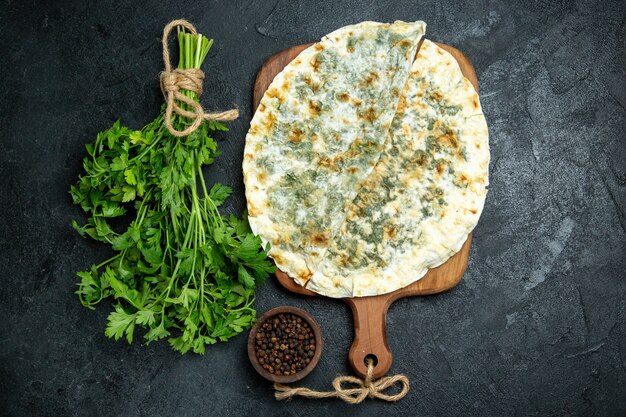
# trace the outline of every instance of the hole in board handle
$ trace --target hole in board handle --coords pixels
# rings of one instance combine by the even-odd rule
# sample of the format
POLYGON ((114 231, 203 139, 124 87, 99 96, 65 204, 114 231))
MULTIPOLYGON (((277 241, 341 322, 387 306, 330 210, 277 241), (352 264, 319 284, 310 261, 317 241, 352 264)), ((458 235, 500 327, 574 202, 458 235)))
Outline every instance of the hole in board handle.
POLYGON ((371 360, 374 367, 376 367, 378 363, 378 359, 376 355, 374 354, 369 354, 365 356, 364 361, 364 362, 366 366, 367 367, 370 360, 371 360))

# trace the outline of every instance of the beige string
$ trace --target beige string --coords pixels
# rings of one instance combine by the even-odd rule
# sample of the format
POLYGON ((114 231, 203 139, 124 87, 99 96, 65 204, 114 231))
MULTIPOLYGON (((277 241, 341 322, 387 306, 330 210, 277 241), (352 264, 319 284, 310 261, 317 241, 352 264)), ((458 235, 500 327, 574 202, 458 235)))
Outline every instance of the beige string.
POLYGON ((337 397, 350 404, 359 404, 367 398, 380 399, 386 401, 397 401, 403 398, 409 391, 409 381, 408 377, 402 374, 383 377, 377 380, 373 381, 373 372, 374 366, 372 361, 368 361, 368 370, 365 380, 351 376, 339 376, 334 379, 332 383, 334 391, 327 391, 321 392, 302 387, 291 388, 291 387, 277 383, 274 384, 275 396, 277 400, 289 399, 295 396, 318 399, 337 397), (401 391, 394 395, 387 395, 382 392, 398 383, 401 383, 401 391), (355 388, 343 388, 344 383, 353 384, 355 388))
POLYGON ((166 100, 165 126, 173 136, 180 137, 187 136, 195 131, 204 120, 229 121, 237 119, 239 114, 237 109, 228 110, 223 112, 205 113, 201 105, 196 101, 182 94, 179 90, 188 90, 194 92, 198 98, 202 93, 202 85, 205 74, 199 69, 176 69, 172 71, 168 47, 168 40, 170 32, 177 26, 182 26, 194 35, 198 33, 194 26, 186 20, 179 19, 172 21, 165 26, 162 39, 163 55, 165 69, 160 76, 160 83, 162 92, 166 100), (171 121, 173 112, 181 116, 193 119, 193 123, 185 129, 181 131, 176 130, 172 125, 171 121), (193 111, 184 110, 175 101, 183 102, 188 105, 193 111))

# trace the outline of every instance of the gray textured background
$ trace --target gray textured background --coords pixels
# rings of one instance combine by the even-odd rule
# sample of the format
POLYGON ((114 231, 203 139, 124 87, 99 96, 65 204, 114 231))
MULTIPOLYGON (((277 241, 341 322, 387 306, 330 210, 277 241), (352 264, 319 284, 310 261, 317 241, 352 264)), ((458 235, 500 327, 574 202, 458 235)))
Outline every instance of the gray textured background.
MULTIPOLYGON (((352 415, 481 416, 528 415, 626 415, 626 155, 625 2, 534 0, 522 2, 301 1, 201 2, 21 1, 0 2, 0 180, 2 221, 0 225, 0 414, 15 416, 111 416, 338 415, 349 410, 352 415), (267 57, 287 47, 317 39, 340 26, 365 20, 425 20, 428 38, 454 45, 471 57, 480 80, 482 103, 491 130, 491 189, 480 224, 476 227, 469 268, 459 287, 444 295, 400 300, 389 310, 388 337, 395 356, 392 372, 406 372, 412 383, 411 393, 396 405, 370 401, 353 409, 337 400, 275 402, 270 385, 257 375, 247 361, 244 336, 210 348, 204 357, 176 354, 164 343, 131 346, 106 339, 103 330, 110 307, 106 302, 93 312, 82 307, 74 295, 75 272, 108 255, 104 246, 79 238, 70 227, 71 218, 82 218, 79 209, 71 205, 67 189, 79 174, 84 145, 118 118, 137 129, 156 116, 161 100, 156 75, 162 67, 159 39, 164 23, 179 16, 190 19, 202 33, 217 39, 204 67, 207 75, 203 105, 211 110, 237 104, 243 115, 219 141, 224 154, 205 176, 236 187, 227 209, 238 213, 245 206, 240 166, 246 131, 251 117, 250 96, 255 73, 267 57)), ((349 373, 346 358, 353 331, 348 307, 334 300, 295 298, 271 282, 258 291, 258 312, 283 304, 302 306, 317 317, 324 330, 325 350, 317 370, 304 381, 307 386, 326 389, 335 375, 349 373)))

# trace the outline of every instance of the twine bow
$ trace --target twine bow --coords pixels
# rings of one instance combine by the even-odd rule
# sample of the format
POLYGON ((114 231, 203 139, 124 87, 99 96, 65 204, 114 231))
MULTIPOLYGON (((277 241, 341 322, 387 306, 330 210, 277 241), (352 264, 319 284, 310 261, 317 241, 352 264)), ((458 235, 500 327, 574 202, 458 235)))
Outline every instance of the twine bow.
POLYGON ((186 20, 180 19, 172 21, 165 26, 162 41, 165 69, 160 76, 160 84, 162 92, 166 100, 165 126, 173 136, 180 137, 187 136, 194 132, 204 120, 229 121, 237 119, 239 114, 237 108, 221 112, 206 113, 198 102, 182 94, 180 90, 192 91, 198 98, 202 93, 202 87, 204 76, 203 70, 197 69, 171 69, 171 65, 168 47, 168 40, 170 32, 177 26, 182 26, 195 35, 197 32, 194 26, 186 20), (172 125, 171 121, 173 112, 179 115, 193 120, 192 124, 182 131, 176 130, 172 125), (194 111, 184 110, 175 101, 184 103, 194 111))
POLYGON ((367 376, 363 379, 351 376, 339 376, 334 379, 332 383, 334 391, 325 391, 321 392, 302 387, 291 388, 291 387, 277 383, 274 384, 275 394, 275 399, 280 400, 289 399, 295 396, 318 399, 323 398, 339 398, 350 404, 359 404, 367 398, 380 399, 386 401, 397 401, 403 398, 409 391, 409 381, 408 377, 402 374, 383 377, 377 380, 373 380, 373 374, 374 366, 371 360, 368 363, 367 376), (401 390, 397 394, 389 395, 382 392, 398 383, 401 383, 401 390), (342 385, 346 383, 354 385, 352 388, 347 388, 342 385))

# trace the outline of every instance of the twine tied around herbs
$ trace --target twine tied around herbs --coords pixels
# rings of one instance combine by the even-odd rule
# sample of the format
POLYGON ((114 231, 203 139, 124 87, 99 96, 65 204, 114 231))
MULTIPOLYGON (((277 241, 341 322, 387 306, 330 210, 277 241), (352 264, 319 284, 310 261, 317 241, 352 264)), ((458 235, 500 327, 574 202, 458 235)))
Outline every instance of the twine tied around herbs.
POLYGON ((183 137, 192 134, 205 120, 220 121, 231 121, 237 119, 239 115, 237 108, 221 112, 205 112, 198 102, 182 94, 180 90, 187 90, 193 92, 199 98, 202 92, 204 73, 201 69, 171 69, 170 57, 168 47, 168 39, 171 31, 177 26, 182 26, 193 34, 197 34, 196 28, 186 20, 178 19, 172 21, 165 26, 162 39, 163 57, 165 68, 160 75, 160 82, 161 90, 166 100, 165 126, 174 137, 183 137), (192 124, 182 131, 176 130, 173 126, 171 121, 173 112, 179 115, 193 120, 192 124), (184 110, 175 101, 184 103, 194 110, 192 111, 184 110))
POLYGON ((364 380, 353 376, 339 376, 334 379, 332 383, 334 391, 317 391, 302 387, 291 387, 277 383, 274 384, 275 394, 275 399, 280 400, 290 399, 295 396, 315 399, 328 398, 339 398, 349 404, 359 404, 367 398, 379 399, 392 402, 402 399, 409 391, 410 386, 408 377, 402 374, 391 376, 386 376, 373 381, 373 374, 374 366, 373 362, 369 359, 367 374, 364 380), (397 394, 389 395, 382 392, 399 383, 401 384, 401 390, 397 394), (353 388, 348 388, 342 387, 344 383, 355 385, 353 388))

